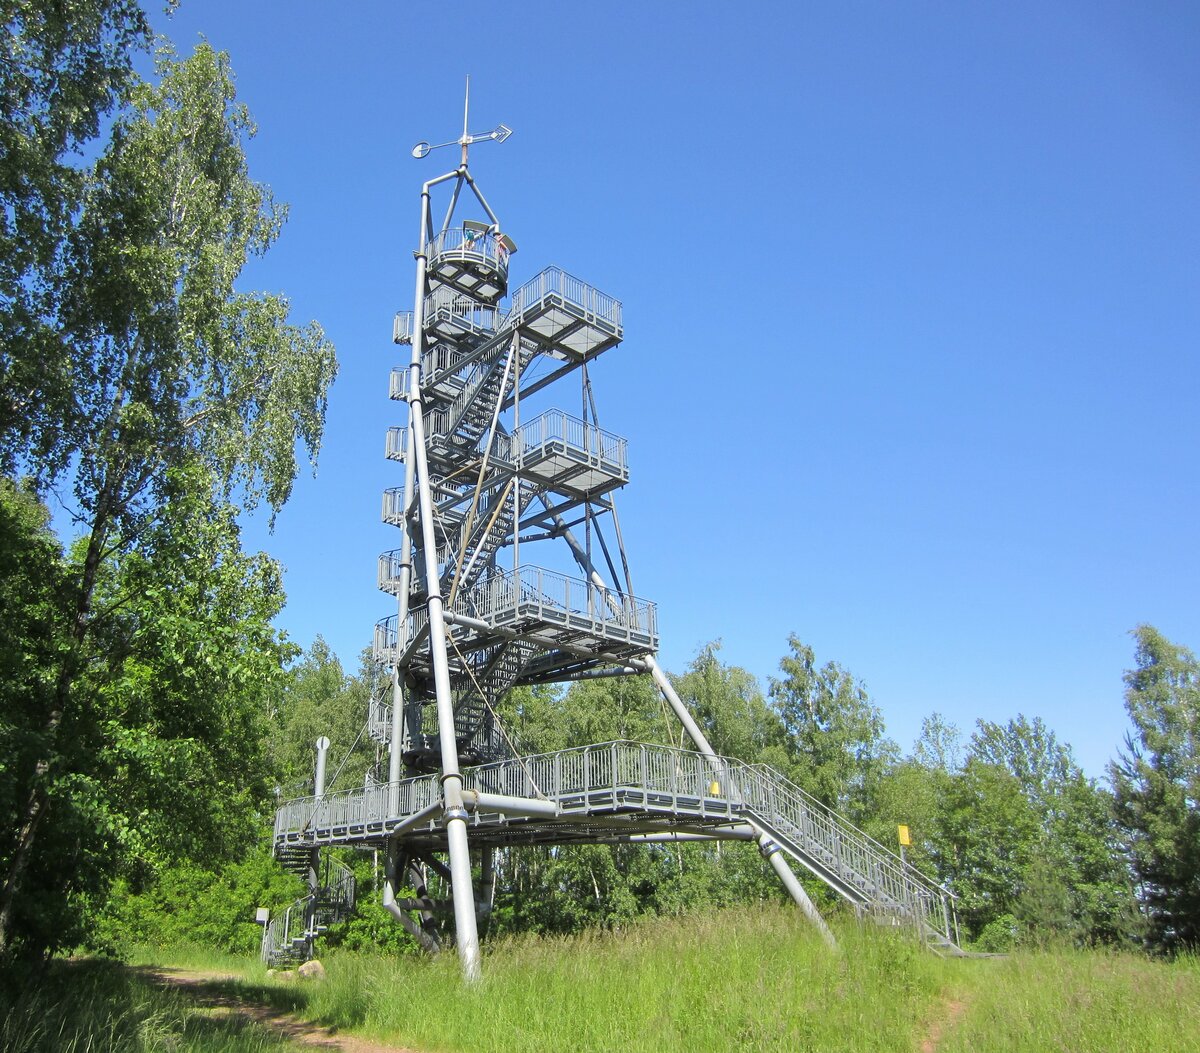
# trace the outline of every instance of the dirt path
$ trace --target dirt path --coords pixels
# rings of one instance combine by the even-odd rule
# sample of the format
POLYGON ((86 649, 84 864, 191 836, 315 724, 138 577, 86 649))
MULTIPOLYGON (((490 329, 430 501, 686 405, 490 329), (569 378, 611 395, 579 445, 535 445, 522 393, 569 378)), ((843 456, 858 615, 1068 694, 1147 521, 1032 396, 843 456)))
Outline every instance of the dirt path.
POLYGON ((920 1053, 937 1053, 943 1039, 960 1019, 967 1007, 965 1001, 952 999, 943 1003, 939 1015, 932 1021, 920 1046, 920 1053))
POLYGON ((237 974, 207 972, 170 967, 147 967, 136 970, 149 981, 162 987, 182 990, 203 1007, 220 1012, 240 1015, 293 1042, 312 1048, 345 1053, 417 1053, 409 1048, 383 1044, 339 1033, 335 1030, 318 1026, 302 1020, 284 1010, 259 1002, 247 1001, 245 996, 230 990, 230 984, 241 979, 237 974))

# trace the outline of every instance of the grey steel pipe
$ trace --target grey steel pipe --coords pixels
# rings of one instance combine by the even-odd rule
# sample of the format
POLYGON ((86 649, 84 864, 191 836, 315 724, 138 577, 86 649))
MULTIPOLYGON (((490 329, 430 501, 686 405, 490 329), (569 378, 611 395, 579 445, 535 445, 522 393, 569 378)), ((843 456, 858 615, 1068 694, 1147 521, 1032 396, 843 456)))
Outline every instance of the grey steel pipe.
MULTIPOLYGON (((756 827, 760 850, 779 876, 789 894, 803 912, 817 927, 825 941, 833 947, 836 941, 812 901, 785 859, 781 858, 779 847, 761 830, 756 827)), ((643 659, 656 685, 700 752, 711 761, 719 763, 718 756, 652 654, 648 654, 643 659)), ((552 520, 570 548, 576 561, 597 587, 607 591, 607 586, 561 516, 555 515, 552 520)))
MULTIPOLYGON (((415 480, 415 457, 407 456, 404 463, 404 509, 401 518, 400 568, 398 583, 397 634, 397 655, 405 651, 412 573, 412 540, 410 522, 415 480)), ((420 243, 422 255, 418 260, 417 300, 414 305, 409 377, 411 400, 414 391, 419 393, 421 364, 423 351, 424 275, 421 266, 426 246, 426 217, 431 187, 454 176, 450 174, 425 183, 422 194, 422 217, 420 243)), ((404 695, 405 686, 402 680, 398 660, 392 674, 392 723, 389 747, 389 784, 395 787, 401 777, 404 695)), ((410 410, 408 430, 409 450, 413 449, 412 415, 410 410)), ((393 815, 398 809, 398 796, 388 801, 393 815)))
POLYGON ((433 184, 454 177, 453 173, 425 184, 422 191, 421 226, 417 257, 412 360, 417 368, 411 371, 409 409, 410 457, 417 480, 418 504, 426 575, 427 609, 439 732, 446 825, 456 929, 456 939, 464 980, 471 983, 480 977, 480 956, 466 825, 467 814, 463 806, 446 642, 446 630, 437 564, 437 552, 419 376, 424 345, 423 318, 428 259, 429 190, 433 184))
POLYGON ((826 944, 832 949, 836 949, 837 944, 836 940, 799 881, 783 857, 783 850, 764 833, 760 832, 757 838, 761 853, 771 866, 793 899, 818 930, 826 944))
POLYGON ((554 802, 490 793, 466 788, 462 793, 464 804, 469 812, 494 812, 525 817, 557 817, 560 813, 558 805, 554 802))
POLYGON ((432 821, 441 816, 444 810, 444 805, 442 801, 437 801, 414 813, 392 828, 388 833, 393 837, 401 835, 425 823, 432 821))
POLYGON ((497 876, 497 869, 495 863, 495 850, 490 846, 484 846, 480 855, 480 891, 481 897, 477 905, 477 912, 482 918, 490 915, 493 909, 497 876))
POLYGON ((628 842, 645 843, 662 843, 733 840, 748 841, 755 841, 758 837, 755 831, 747 825, 746 829, 733 828, 726 832, 680 832, 632 834, 627 837, 628 842))
POLYGON ((436 952, 440 950, 438 942, 418 924, 411 917, 398 903, 395 894, 397 875, 396 851, 394 841, 389 841, 385 856, 385 877, 382 894, 382 906, 390 914, 413 936, 424 949, 430 952, 436 952))
MULTIPOLYGON (((319 809, 325 790, 327 759, 331 743, 329 738, 323 735, 315 741, 316 755, 314 782, 314 810, 319 809)), ((308 863, 305 877, 311 893, 315 894, 320 885, 320 850, 314 846, 309 852, 308 863)), ((315 905, 310 901, 305 908, 305 924, 308 928, 315 905)))
POLYGON ((331 745, 330 739, 323 735, 316 740, 316 760, 314 784, 314 797, 319 798, 324 795, 328 752, 331 745))

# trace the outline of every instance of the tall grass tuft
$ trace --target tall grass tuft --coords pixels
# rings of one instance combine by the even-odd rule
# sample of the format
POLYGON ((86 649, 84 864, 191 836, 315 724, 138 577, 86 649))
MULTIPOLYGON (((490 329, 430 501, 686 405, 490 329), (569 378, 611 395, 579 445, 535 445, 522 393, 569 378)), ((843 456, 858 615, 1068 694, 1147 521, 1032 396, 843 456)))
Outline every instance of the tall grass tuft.
POLYGON ((485 957, 483 982, 464 992, 453 955, 425 961, 356 955, 338 955, 328 961, 329 981, 311 990, 306 1013, 323 1023, 350 1028, 429 1051, 461 1050, 571 1053, 750 1050, 911 1051, 914 1020, 928 1017, 942 987, 942 964, 902 936, 846 927, 835 955, 789 910, 772 907, 642 923, 617 933, 595 933, 566 938, 519 938, 492 946, 485 957))
POLYGON ((236 1053, 264 1053, 288 1048, 283 1041, 252 1021, 228 1014, 214 1014, 199 1007, 185 993, 159 989, 115 963, 100 961, 49 962, 37 977, 5 977, 5 992, 0 997, 0 1049, 7 1053, 236 1053))
POLYGON ((1066 1050, 1072 1053, 1135 1053, 1200 1053, 1200 960, 1185 958, 1169 964, 1130 953, 1066 949, 1024 952, 1005 959, 968 963, 972 968, 963 1013, 938 1048, 938 1053, 1019 1053, 1066 1050))
POLYGON ((1060 950, 1024 951, 1002 959, 940 959, 906 936, 845 920, 836 926, 840 949, 833 954, 792 909, 766 906, 701 916, 644 921, 619 932, 548 938, 522 937, 491 945, 485 953, 483 982, 464 989, 454 954, 428 959, 353 953, 334 954, 325 961, 329 979, 319 984, 290 983, 274 987, 274 1001, 294 1007, 313 1020, 430 1053, 458 1051, 544 1053, 674 1053, 735 1050, 839 1053, 932 1050, 942 1053, 1132 1053, 1200 1053, 1200 964, 1191 959, 1169 964, 1132 954, 1060 950))

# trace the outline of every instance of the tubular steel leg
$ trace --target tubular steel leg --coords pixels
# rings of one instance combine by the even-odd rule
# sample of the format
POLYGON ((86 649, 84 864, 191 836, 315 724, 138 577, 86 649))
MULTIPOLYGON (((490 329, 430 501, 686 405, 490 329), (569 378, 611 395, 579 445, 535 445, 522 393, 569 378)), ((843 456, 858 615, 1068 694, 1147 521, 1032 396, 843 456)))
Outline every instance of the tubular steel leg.
MULTIPOLYGON (((423 925, 419 925, 396 901, 395 891, 399 880, 398 875, 401 869, 398 862, 398 849, 394 841, 389 841, 385 857, 385 880, 383 888, 382 905, 418 943, 426 951, 437 952, 440 948, 435 931, 431 932, 423 925)), ((425 896, 423 886, 418 889, 418 896, 425 896)))
POLYGON ((494 898, 496 881, 495 850, 489 846, 485 846, 481 851, 480 874, 480 897, 478 914, 484 918, 491 913, 494 898))
POLYGON ((760 852, 769 863, 796 904, 819 931, 825 943, 831 948, 837 948, 836 940, 817 909, 783 856, 782 849, 764 833, 759 838, 760 852))
POLYGON ((408 868, 410 882, 418 899, 428 904, 420 909, 421 927, 431 941, 434 950, 440 950, 440 942, 437 923, 429 896, 423 867, 415 861, 409 861, 408 868))
POLYGON ((420 381, 420 367, 423 350, 423 313, 427 267, 426 215, 430 184, 426 184, 423 194, 420 247, 418 252, 412 352, 412 365, 409 396, 409 418, 410 450, 417 478, 421 545, 425 565, 429 635, 438 719, 445 821, 451 868, 457 943, 464 980, 471 983, 480 977, 480 957, 466 823, 468 815, 463 805, 446 639, 446 630, 438 570, 438 563, 420 381))
MULTIPOLYGON (((758 831, 760 851, 770 864, 795 902, 818 929, 826 943, 832 947, 836 947, 836 940, 796 876, 782 855, 782 850, 763 831, 758 831)), ((658 664, 653 654, 643 659, 650 670, 653 680, 701 754, 715 761, 720 760, 708 740, 658 664)), ((554 522, 569 546, 577 562, 593 583, 601 588, 606 588, 605 583, 592 564, 586 553, 560 516, 555 516, 554 522)))

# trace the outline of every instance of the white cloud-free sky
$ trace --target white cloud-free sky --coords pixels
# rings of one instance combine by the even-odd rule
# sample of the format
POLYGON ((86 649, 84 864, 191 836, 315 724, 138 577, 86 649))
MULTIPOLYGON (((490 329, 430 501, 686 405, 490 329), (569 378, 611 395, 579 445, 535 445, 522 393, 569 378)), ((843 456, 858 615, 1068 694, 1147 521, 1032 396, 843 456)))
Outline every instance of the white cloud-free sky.
POLYGON ((384 430, 402 417, 387 397, 387 373, 405 351, 389 343, 392 312, 411 307, 419 184, 456 163, 451 149, 414 161, 412 144, 458 137, 465 75, 471 75, 472 131, 511 125, 511 140, 474 148, 470 168, 517 244, 514 285, 554 263, 624 302, 626 341, 592 368, 602 425, 629 438, 632 480, 619 499, 637 592, 658 603, 664 666, 681 671, 705 641, 721 638, 724 660, 768 678, 794 633, 862 678, 904 748, 935 709, 968 732, 975 720, 1040 715, 1098 776, 1125 734, 1121 673, 1133 660, 1129 629, 1145 620, 1179 642, 1199 647, 1200 380, 1200 9, 1188 2, 838 3, 319 3, 314 0, 185 0, 177 16, 157 22, 185 51, 202 35, 231 55, 241 95, 261 127, 250 149, 252 173, 292 206, 283 238, 245 283, 289 294, 298 320, 320 319, 341 360, 317 477, 302 477, 272 536, 256 525, 248 537, 285 563, 289 604, 281 625, 304 646, 321 633, 351 669, 392 601, 375 590, 375 556, 397 538, 379 519, 381 490, 400 483, 400 467, 383 459, 384 430))

